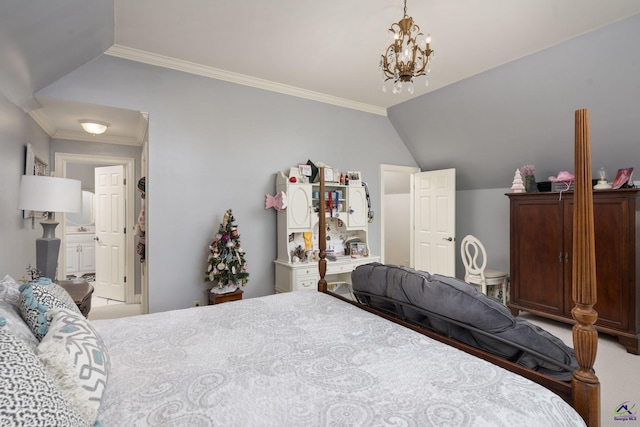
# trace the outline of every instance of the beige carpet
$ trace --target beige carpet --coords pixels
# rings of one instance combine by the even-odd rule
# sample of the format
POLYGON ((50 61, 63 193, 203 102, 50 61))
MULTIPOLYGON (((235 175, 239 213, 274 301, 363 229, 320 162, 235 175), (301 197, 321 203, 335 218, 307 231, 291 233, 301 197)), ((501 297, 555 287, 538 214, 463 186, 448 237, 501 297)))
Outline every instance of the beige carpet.
MULTIPOLYGON (((599 333, 598 350, 594 367, 601 384, 601 427, 626 426, 640 426, 640 356, 628 353, 615 337, 599 333), (627 401, 629 409, 635 405, 633 412, 637 419, 636 421, 622 421, 614 419, 616 409, 627 401)), ((520 316, 539 326, 563 340, 568 345, 573 347, 572 340, 571 325, 535 316, 528 313, 524 313, 520 316)))
POLYGON ((89 320, 110 319, 133 316, 141 314, 141 304, 109 304, 102 306, 92 307, 88 317, 89 320))

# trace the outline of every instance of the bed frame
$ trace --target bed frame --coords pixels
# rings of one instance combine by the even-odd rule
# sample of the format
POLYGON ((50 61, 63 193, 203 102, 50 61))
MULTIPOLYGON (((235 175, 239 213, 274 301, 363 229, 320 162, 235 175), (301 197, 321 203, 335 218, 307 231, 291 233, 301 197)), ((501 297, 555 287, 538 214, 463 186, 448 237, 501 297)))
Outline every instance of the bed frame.
POLYGON ((594 308, 596 301, 595 241, 593 219, 592 182, 589 123, 589 114, 587 108, 575 111, 575 175, 574 198, 572 281, 572 295, 575 305, 571 313, 576 322, 572 329, 574 351, 580 368, 574 371, 570 383, 559 381, 487 352, 460 342, 446 336, 405 320, 393 313, 385 312, 348 300, 341 296, 328 291, 326 279, 326 225, 324 191, 324 170, 320 168, 319 204, 321 208, 319 219, 319 274, 318 291, 329 294, 371 312, 412 329, 437 340, 493 363, 536 382, 558 394, 573 406, 589 427, 600 425, 600 383, 593 370, 597 349, 597 332, 594 326, 598 316, 594 308))

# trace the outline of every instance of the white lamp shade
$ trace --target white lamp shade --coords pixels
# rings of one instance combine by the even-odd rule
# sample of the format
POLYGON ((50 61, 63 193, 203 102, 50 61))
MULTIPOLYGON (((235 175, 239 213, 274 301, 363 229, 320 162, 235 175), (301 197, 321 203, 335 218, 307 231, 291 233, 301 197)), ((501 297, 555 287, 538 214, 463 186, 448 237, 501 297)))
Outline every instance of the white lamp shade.
POLYGON ((79 212, 81 209, 81 182, 78 180, 45 176, 31 175, 23 175, 21 182, 19 196, 18 209, 48 212, 79 212))

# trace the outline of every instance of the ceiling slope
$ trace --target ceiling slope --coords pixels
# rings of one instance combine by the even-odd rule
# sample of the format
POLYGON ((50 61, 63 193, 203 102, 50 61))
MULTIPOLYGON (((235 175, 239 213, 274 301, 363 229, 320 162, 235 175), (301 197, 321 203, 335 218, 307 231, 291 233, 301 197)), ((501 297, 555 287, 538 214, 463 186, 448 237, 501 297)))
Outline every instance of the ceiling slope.
POLYGON ((33 94, 101 54, 114 43, 114 13, 113 0, 2 0, 0 7, 0 89, 9 100, 25 111, 32 111, 40 107, 34 98, 33 94))

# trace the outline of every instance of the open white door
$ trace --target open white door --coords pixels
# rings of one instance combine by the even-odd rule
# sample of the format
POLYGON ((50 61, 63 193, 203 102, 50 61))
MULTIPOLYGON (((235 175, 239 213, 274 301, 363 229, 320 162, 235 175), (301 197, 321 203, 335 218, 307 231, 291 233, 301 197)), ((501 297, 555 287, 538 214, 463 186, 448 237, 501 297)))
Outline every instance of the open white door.
POLYGON ((96 268, 95 295, 101 297, 125 302, 125 257, 126 253, 125 216, 125 200, 124 167, 120 165, 112 166, 95 168, 95 197, 96 203, 95 218, 96 240, 96 268))
POLYGON ((455 277, 455 168, 415 173, 414 175, 414 230, 413 269, 455 277))

